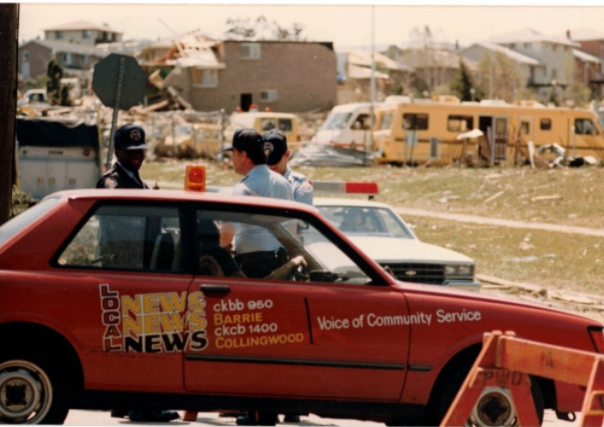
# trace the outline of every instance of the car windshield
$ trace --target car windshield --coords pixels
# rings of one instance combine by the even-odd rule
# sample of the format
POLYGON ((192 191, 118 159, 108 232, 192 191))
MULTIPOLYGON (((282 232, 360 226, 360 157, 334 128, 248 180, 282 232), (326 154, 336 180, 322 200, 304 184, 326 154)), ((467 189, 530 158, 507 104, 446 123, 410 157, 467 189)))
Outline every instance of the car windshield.
POLYGON ((341 129, 345 129, 348 122, 352 114, 353 113, 342 113, 332 112, 329 116, 321 128, 322 130, 341 129))
POLYGON ((341 231, 347 234, 354 234, 373 235, 387 237, 415 239, 414 235, 398 215, 390 209, 378 207, 352 206, 317 206, 318 210, 324 216, 341 231))

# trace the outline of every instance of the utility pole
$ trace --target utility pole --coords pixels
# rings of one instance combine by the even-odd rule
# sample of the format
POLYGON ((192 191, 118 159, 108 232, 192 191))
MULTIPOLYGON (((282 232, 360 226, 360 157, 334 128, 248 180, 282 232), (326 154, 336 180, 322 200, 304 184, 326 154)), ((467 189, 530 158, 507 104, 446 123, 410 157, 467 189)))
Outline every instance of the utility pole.
MULTIPOLYGON (((374 130, 375 116, 375 94, 376 90, 375 85, 375 42, 374 38, 375 30, 375 18, 374 14, 376 6, 372 5, 372 20, 371 43, 371 68, 370 91, 370 128, 369 132, 370 140, 370 145, 369 149, 372 154, 375 154, 374 130)), ((367 151, 367 147, 365 147, 365 151, 367 151)))
POLYGON ((15 123, 17 92, 17 65, 19 14, 19 5, 10 3, 0 3, 0 76, 3 76, 0 80, 0 111, 0 225, 6 222, 9 218, 12 205, 12 191, 15 149, 14 145, 15 139, 15 123))

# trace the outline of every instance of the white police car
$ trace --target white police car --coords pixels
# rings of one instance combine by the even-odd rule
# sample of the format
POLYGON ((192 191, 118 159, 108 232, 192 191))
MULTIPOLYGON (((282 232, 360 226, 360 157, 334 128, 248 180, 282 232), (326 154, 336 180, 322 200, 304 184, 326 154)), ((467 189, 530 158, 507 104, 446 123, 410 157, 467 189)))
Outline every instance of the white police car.
MULTIPOLYGON (((324 216, 350 239, 353 243, 390 272, 401 281, 449 286, 479 291, 481 285, 475 278, 475 263, 473 259, 458 252, 434 245, 422 242, 390 205, 370 200, 314 197, 314 204, 320 212, 324 216)), ((377 193, 377 185, 372 183, 357 183, 315 182, 315 194, 328 193, 377 193)))

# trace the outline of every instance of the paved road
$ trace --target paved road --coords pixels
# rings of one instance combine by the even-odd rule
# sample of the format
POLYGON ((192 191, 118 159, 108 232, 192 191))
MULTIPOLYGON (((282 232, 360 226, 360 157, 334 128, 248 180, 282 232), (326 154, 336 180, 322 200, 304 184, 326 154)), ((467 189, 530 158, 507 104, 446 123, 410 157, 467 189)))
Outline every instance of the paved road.
MULTIPOLYGON (((103 425, 121 425, 125 427, 132 426, 143 425, 144 423, 129 422, 128 420, 111 418, 109 412, 103 411, 93 411, 71 410, 65 424, 68 425, 78 425, 82 426, 87 425, 96 426, 103 425)), ((337 419, 321 418, 311 414, 310 416, 303 416, 299 424, 284 423, 278 424, 282 426, 291 426, 295 425, 304 426, 354 426, 361 427, 382 426, 385 424, 348 419, 337 419)), ((199 413, 196 422, 187 422, 179 420, 164 424, 176 427, 185 425, 220 426, 236 426, 234 418, 222 418, 216 413, 199 413)), ((573 427, 578 425, 577 421, 572 423, 558 420, 553 411, 546 411, 543 426, 550 427, 573 427)), ((148 423, 151 425, 160 425, 160 423, 148 423)), ((183 412, 179 412, 182 416, 183 412)))

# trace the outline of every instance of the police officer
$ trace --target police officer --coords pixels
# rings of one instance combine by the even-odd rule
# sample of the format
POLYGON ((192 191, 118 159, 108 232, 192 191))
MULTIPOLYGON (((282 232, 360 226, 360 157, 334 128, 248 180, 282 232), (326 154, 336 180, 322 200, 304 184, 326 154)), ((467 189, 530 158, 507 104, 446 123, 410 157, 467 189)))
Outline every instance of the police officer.
POLYGON ((150 188, 140 177, 138 172, 142 165, 145 157, 145 151, 149 148, 145 141, 145 133, 142 127, 132 124, 127 124, 116 130, 114 137, 114 152, 117 160, 111 169, 110 169, 101 177, 97 183, 96 188, 105 188, 112 189, 116 188, 139 189, 148 189, 150 188))
MULTIPOLYGON (((142 165, 145 157, 145 151, 149 148, 145 141, 145 133, 142 127, 132 124, 127 124, 116 131, 114 137, 114 152, 117 160, 113 167, 102 176, 97 183, 96 188, 117 189, 146 189, 150 188, 140 177, 138 172, 142 165)), ((123 418, 128 416, 131 421, 146 422, 168 422, 180 418, 177 412, 162 410, 135 410, 115 409, 111 411, 111 416, 115 418, 123 418)))
MULTIPOLYGON (((233 189, 233 195, 256 196, 267 197, 286 200, 293 200, 292 188, 284 177, 270 170, 267 165, 268 152, 265 152, 264 142, 261 135, 253 129, 239 129, 234 133, 232 146, 223 151, 232 151, 232 162, 236 173, 245 177, 233 189)), ((266 277, 274 270, 283 265, 286 261, 283 247, 273 235, 262 227, 247 225, 238 225, 235 235, 235 243, 236 259, 246 277, 259 278, 266 277)))
POLYGON ((270 152, 267 162, 269 169, 280 174, 286 178, 291 185, 295 201, 307 204, 313 206, 313 201, 314 191, 312 185, 303 174, 292 171, 288 164, 291 153, 288 148, 286 135, 279 129, 274 129, 262 135, 265 142, 265 149, 270 152))

